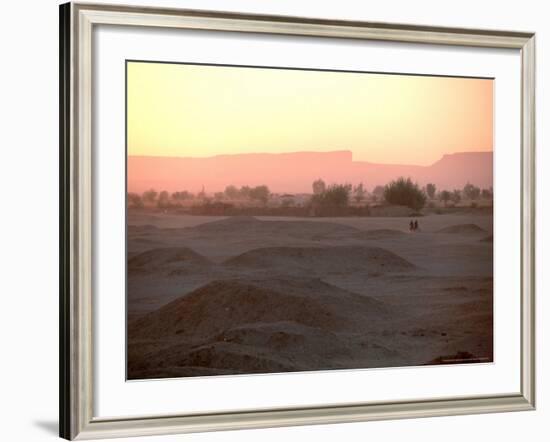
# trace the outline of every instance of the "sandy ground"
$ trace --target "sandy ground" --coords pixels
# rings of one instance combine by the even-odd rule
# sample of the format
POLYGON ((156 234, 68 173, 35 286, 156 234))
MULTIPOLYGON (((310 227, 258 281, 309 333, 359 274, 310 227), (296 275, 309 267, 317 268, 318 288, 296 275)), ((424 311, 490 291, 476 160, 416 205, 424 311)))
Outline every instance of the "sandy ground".
POLYGON ((128 219, 128 378, 132 379, 353 368, 386 367, 445 363, 489 362, 493 359, 493 297, 492 216, 471 214, 432 215, 419 218, 419 231, 410 233, 407 218, 335 218, 217 217, 138 213, 129 211, 128 219))

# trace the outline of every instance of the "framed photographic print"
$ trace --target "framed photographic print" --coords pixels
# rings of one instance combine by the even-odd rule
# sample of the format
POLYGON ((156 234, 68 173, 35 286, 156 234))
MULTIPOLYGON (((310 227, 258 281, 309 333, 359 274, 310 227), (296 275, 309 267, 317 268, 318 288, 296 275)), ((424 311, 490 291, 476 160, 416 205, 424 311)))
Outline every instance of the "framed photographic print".
POLYGON ((534 314, 534 33, 460 29, 187 10, 70 3, 60 6, 60 387, 60 435, 67 439, 146 435, 534 409, 535 403, 534 314))

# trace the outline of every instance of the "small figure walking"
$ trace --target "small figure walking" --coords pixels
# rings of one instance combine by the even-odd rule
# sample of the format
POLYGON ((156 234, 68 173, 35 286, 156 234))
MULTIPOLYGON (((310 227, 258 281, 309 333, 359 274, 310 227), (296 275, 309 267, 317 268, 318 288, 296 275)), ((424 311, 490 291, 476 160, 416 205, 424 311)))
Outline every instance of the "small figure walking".
POLYGON ((414 230, 414 223, 412 219, 409 224, 409 228, 410 232, 413 232, 414 230))
POLYGON ((416 219, 414 222, 414 229, 415 231, 418 230, 418 222, 416 219))

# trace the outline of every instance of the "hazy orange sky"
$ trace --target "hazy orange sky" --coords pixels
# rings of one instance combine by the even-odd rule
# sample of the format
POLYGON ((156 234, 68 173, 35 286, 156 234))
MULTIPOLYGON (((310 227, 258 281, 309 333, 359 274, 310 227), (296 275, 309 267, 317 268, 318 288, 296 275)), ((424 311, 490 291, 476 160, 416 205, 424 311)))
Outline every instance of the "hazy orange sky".
POLYGON ((134 156, 208 157, 223 154, 351 150, 355 161, 401 164, 430 165, 449 152, 493 151, 493 81, 489 79, 476 79, 252 68, 133 62, 129 62, 127 68, 128 116, 128 154, 134 156))

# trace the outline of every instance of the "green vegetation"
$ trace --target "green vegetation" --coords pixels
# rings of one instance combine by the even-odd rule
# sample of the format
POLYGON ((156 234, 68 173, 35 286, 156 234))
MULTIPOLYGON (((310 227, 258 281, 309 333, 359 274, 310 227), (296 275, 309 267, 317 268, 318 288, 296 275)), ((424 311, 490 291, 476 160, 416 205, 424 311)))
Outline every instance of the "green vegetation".
POLYGON ((377 201, 383 199, 384 195, 384 186, 378 185, 373 189, 372 193, 374 201, 377 201))
POLYGON ((264 204, 266 204, 270 195, 270 193, 269 188, 265 185, 261 185, 250 189, 249 193, 249 197, 253 200, 256 200, 261 202, 264 204))
POLYGON ((432 183, 428 183, 426 186, 426 192, 427 196, 431 199, 434 199, 436 192, 436 185, 432 183))
POLYGON ((463 191, 463 195, 468 199, 473 200, 477 200, 480 196, 480 188, 473 185, 469 183, 468 183, 464 186, 463 191))
POLYGON ((321 193, 315 194, 312 198, 312 203, 318 205, 322 207, 344 207, 348 205, 350 196, 351 186, 349 185, 345 185, 333 184, 321 193))
POLYGON ((128 206, 132 208, 143 208, 144 206, 143 200, 142 200, 141 196, 135 193, 128 193, 127 200, 128 206))
POLYGON ((235 199, 238 198, 239 194, 239 191, 237 187, 233 185, 230 185, 226 187, 224 192, 227 197, 231 199, 235 199))
POLYGON ((451 194, 451 200, 454 204, 458 204, 461 201, 462 197, 461 191, 457 189, 455 189, 451 194))
POLYGON ((239 193, 238 197, 241 198, 247 199, 250 198, 250 194, 251 188, 248 186, 242 186, 239 191, 239 193))
POLYGON ((349 203, 351 190, 351 185, 347 184, 335 184, 328 186, 323 192, 312 195, 310 203, 312 210, 315 215, 326 216, 343 214, 349 203))
POLYGON ((429 212, 442 213, 441 209, 456 210, 458 203, 462 207, 486 209, 492 207, 493 187, 482 189, 470 183, 466 184, 463 189, 445 190, 438 191, 435 184, 429 183, 422 189, 409 178, 400 177, 384 186, 377 186, 369 193, 362 182, 356 185, 335 183, 328 185, 320 178, 311 183, 313 193, 281 194, 272 194, 267 185, 243 186, 228 185, 223 191, 207 192, 203 188, 195 194, 186 190, 176 191, 172 193, 150 189, 140 194, 131 192, 127 193, 127 207, 133 209, 148 209, 174 210, 180 213, 189 213, 199 215, 306 216, 405 216, 407 206, 421 216, 421 209, 427 206, 429 212))
POLYGON ((426 202, 426 196, 417 185, 409 178, 400 177, 396 180, 389 183, 384 190, 384 199, 390 204, 406 206, 416 211, 417 211, 423 208, 426 202))
POLYGON ((448 203, 451 200, 453 195, 449 191, 445 190, 439 193, 439 198, 444 204, 446 208, 448 203))
POLYGON ((166 191, 161 191, 159 195, 157 203, 157 207, 162 208, 168 208, 170 205, 170 196, 168 192, 166 191))
POLYGON ((194 198, 193 194, 187 191, 178 191, 173 193, 172 194, 172 199, 176 201, 183 201, 190 200, 194 198))
POLYGON ((151 189, 143 193, 142 198, 144 203, 154 203, 157 197, 158 193, 158 192, 153 189, 151 189))
POLYGON ((481 192, 481 198, 484 199, 489 200, 493 199, 493 188, 491 187, 488 189, 483 189, 481 192))
POLYGON ((358 185, 353 188, 353 199, 354 199, 356 203, 361 203, 366 197, 367 193, 363 186, 363 183, 359 183, 358 185))

